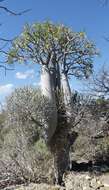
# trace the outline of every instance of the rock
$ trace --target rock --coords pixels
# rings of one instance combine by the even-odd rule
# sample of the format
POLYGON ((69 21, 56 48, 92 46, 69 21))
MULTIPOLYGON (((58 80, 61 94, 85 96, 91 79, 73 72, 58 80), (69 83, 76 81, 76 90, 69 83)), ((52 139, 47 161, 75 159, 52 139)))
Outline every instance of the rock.
POLYGON ((102 175, 100 179, 101 179, 102 183, 104 186, 104 187, 108 187, 109 190, 109 172, 108 174, 102 175))
POLYGON ((88 175, 86 175, 85 179, 88 180, 90 180, 92 178, 88 175))
POLYGON ((92 179, 90 184, 92 188, 97 189, 98 187, 97 180, 98 179, 94 178, 92 179))
POLYGON ((36 184, 32 183, 27 186, 21 185, 23 186, 18 186, 13 188, 13 187, 8 188, 10 189, 6 188, 5 190, 64 190, 64 188, 59 186, 53 186, 45 184, 36 184))
POLYGON ((81 172, 67 172, 64 176, 63 181, 64 179, 65 185, 65 189, 64 187, 49 185, 44 183, 38 184, 36 184, 32 183, 26 186, 22 185, 20 186, 12 187, 4 189, 5 190, 109 190, 109 173, 107 173, 99 175, 91 174, 87 172, 79 173, 81 172))
POLYGON ((99 190, 97 189, 102 190, 109 190, 109 174, 106 175, 106 174, 99 176, 92 174, 94 175, 90 175, 90 173, 87 173, 83 172, 85 173, 75 172, 70 172, 65 178, 65 184, 66 190, 99 190))
POLYGON ((67 177, 66 175, 65 184, 66 190, 91 190, 90 185, 90 179, 91 179, 89 175, 87 174, 82 174, 78 172, 79 173, 74 172, 76 173, 73 172, 71 173, 69 173, 67 177))

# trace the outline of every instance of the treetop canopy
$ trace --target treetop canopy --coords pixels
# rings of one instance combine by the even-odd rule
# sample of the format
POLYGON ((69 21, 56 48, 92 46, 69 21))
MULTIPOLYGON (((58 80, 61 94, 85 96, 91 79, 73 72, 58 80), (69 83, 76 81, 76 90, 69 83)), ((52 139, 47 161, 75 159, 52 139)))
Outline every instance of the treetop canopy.
POLYGON ((8 63, 11 64, 15 62, 24 63, 30 62, 39 64, 44 65, 44 64, 49 66, 50 63, 54 64, 61 64, 65 73, 70 75, 74 75, 77 77, 81 77, 85 76, 86 77, 92 72, 93 64, 93 57, 98 54, 94 43, 88 40, 85 33, 83 32, 75 32, 73 31, 69 28, 63 25, 58 24, 54 24, 50 22, 45 22, 43 23, 36 23, 30 26, 29 24, 25 25, 23 32, 14 40, 13 41, 8 53, 8 63))

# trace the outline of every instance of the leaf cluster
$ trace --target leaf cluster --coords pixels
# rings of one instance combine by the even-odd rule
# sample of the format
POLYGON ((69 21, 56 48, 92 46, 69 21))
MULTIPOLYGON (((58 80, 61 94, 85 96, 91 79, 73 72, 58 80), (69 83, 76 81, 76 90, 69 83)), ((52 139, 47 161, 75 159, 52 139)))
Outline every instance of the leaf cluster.
POLYGON ((73 31, 69 28, 63 25, 55 24, 50 23, 52 22, 45 22, 43 23, 36 23, 31 26, 27 24, 24 28, 24 29, 20 36, 19 36, 13 41, 8 53, 7 61, 11 64, 15 62, 24 63, 31 63, 45 64, 49 66, 51 65, 49 64, 60 64, 62 68, 63 72, 64 72, 69 75, 74 75, 77 77, 88 77, 91 72, 92 72, 93 68, 93 57, 98 54, 98 53, 95 47, 95 44, 87 39, 86 34, 83 32, 75 32, 73 31))

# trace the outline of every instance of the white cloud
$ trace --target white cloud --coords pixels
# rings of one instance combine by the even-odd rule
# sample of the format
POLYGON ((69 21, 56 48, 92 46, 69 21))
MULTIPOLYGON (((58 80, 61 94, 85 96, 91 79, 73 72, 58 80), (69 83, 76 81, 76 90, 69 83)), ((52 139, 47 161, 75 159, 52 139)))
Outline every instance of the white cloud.
POLYGON ((30 70, 28 70, 24 72, 17 72, 16 75, 17 80, 18 79, 22 79, 33 78, 34 76, 34 70, 32 69, 30 70))
POLYGON ((5 96, 11 93, 14 88, 14 85, 12 84, 7 84, 3 85, 0 85, 0 96, 5 96))

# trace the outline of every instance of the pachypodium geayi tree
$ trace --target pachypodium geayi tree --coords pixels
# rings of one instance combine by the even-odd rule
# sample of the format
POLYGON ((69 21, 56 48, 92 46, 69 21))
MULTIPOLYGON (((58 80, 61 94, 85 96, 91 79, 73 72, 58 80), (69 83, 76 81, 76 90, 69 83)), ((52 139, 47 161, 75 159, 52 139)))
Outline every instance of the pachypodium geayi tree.
POLYGON ((29 66, 32 63, 36 64, 40 64, 41 72, 41 92, 44 97, 50 102, 52 113, 42 119, 43 123, 43 126, 45 130, 44 137, 46 141, 49 146, 53 147, 54 158, 55 162, 56 176, 57 183, 60 183, 62 180, 62 176, 65 170, 68 165, 69 159, 68 155, 69 151, 68 144, 68 132, 70 127, 73 122, 73 118, 72 111, 73 111, 71 90, 69 82, 69 76, 74 76, 77 78, 88 78, 92 72, 93 68, 93 58, 97 53, 94 43, 88 40, 84 32, 74 32, 69 28, 63 25, 59 25, 48 22, 42 23, 36 23, 31 26, 27 25, 24 28, 23 32, 13 41, 12 45, 9 50, 8 57, 8 63, 12 63, 16 62, 23 63, 28 63, 29 66), (61 96, 61 107, 60 104, 60 94, 61 96))

